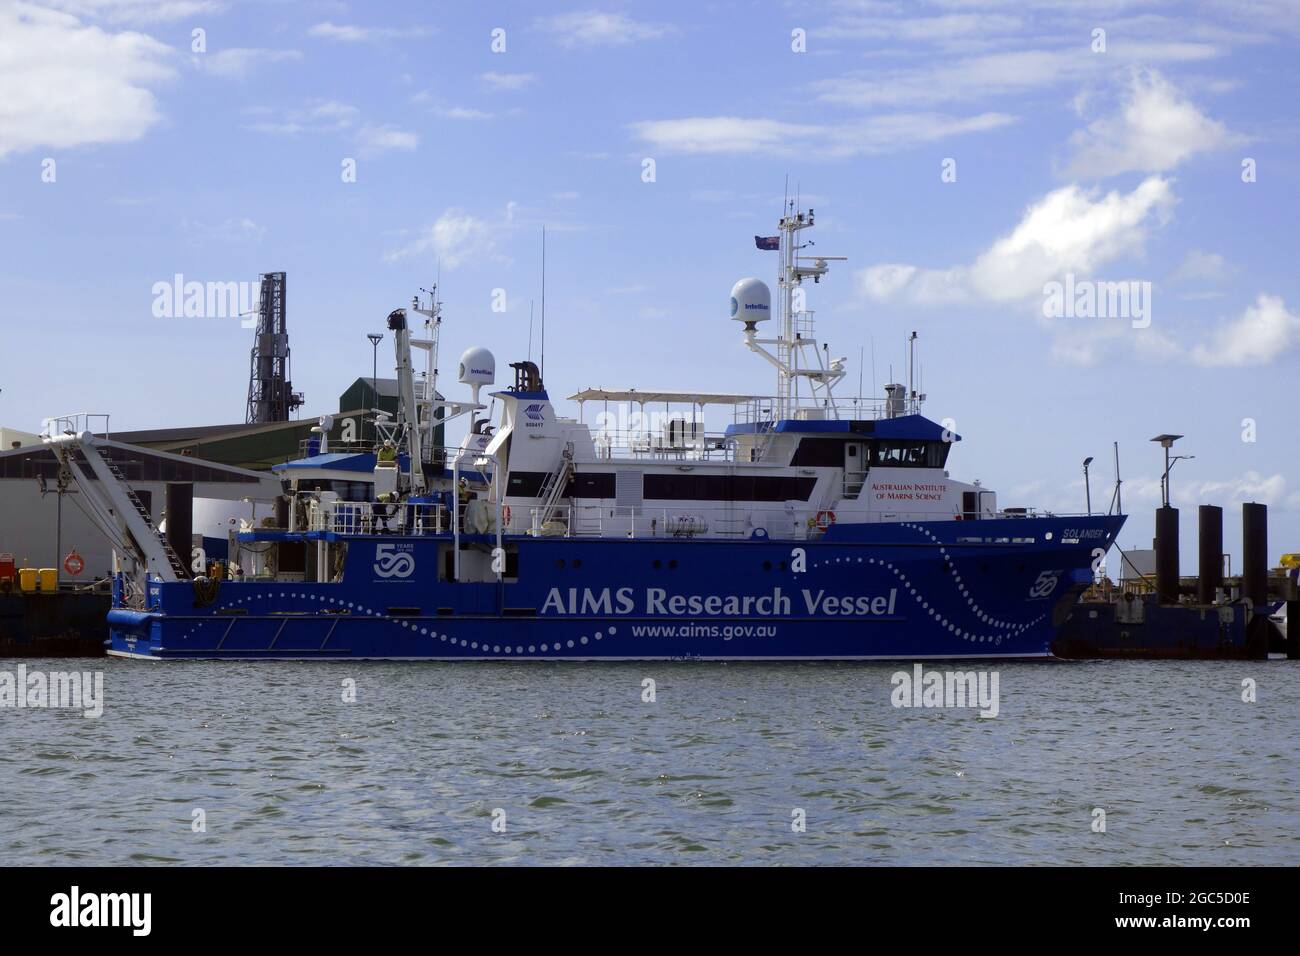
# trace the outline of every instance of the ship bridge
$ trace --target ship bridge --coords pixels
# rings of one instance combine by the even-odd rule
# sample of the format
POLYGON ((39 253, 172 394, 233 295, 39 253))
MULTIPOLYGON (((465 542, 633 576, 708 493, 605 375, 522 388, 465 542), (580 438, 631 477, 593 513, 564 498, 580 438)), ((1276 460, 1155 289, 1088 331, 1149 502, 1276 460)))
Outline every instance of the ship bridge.
POLYGON ((830 404, 800 404, 792 409, 794 418, 773 418, 778 398, 744 393, 588 388, 568 397, 579 405, 579 423, 591 426, 597 458, 726 460, 740 462, 768 462, 776 458, 783 464, 801 464, 796 448, 809 449, 832 441, 838 449, 844 440, 864 442, 875 465, 943 467, 952 442, 961 441, 960 436, 916 412, 915 407, 896 400, 840 399, 830 404), (707 431, 704 420, 707 409, 717 406, 730 407, 730 412, 716 418, 731 418, 722 431, 707 431), (586 422, 586 405, 599 402, 600 411, 593 422, 586 422))

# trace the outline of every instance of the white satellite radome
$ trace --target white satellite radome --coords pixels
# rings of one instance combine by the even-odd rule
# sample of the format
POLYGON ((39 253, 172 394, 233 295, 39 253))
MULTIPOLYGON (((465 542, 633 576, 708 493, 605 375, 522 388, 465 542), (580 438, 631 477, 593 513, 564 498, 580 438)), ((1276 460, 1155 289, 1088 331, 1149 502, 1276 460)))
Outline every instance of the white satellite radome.
POLYGON ((464 352, 460 358, 459 367, 459 381, 464 384, 474 385, 491 384, 495 381, 495 359, 491 352, 485 348, 479 347, 471 347, 464 352))
POLYGON ((459 365, 459 381, 472 387, 474 403, 479 402, 479 392, 482 386, 492 384, 495 379, 495 358, 488 349, 480 347, 471 347, 461 355, 459 365))
POLYGON ((753 277, 740 280, 732 287, 730 305, 731 319, 745 323, 747 327, 752 327, 755 323, 769 320, 771 310, 771 296, 769 288, 763 281, 753 277))

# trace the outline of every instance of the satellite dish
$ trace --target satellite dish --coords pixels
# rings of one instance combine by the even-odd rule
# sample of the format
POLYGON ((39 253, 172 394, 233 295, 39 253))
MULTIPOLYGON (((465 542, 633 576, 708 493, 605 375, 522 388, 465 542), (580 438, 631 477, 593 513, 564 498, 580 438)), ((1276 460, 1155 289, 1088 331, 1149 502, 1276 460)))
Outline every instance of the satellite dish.
POLYGON ((730 301, 730 316, 733 320, 745 323, 747 328, 753 328, 754 324, 770 319, 771 297, 769 287, 762 281, 753 277, 740 280, 732 287, 730 301))
POLYGON ((492 384, 495 379, 495 359, 491 352, 485 348, 479 347, 471 347, 462 354, 459 365, 459 381, 464 384, 475 385, 492 384))
POLYGON ((477 405, 479 401, 479 392, 482 386, 492 384, 495 379, 495 358, 488 349, 480 347, 471 347, 462 354, 459 364, 459 382, 472 386, 473 400, 477 405))

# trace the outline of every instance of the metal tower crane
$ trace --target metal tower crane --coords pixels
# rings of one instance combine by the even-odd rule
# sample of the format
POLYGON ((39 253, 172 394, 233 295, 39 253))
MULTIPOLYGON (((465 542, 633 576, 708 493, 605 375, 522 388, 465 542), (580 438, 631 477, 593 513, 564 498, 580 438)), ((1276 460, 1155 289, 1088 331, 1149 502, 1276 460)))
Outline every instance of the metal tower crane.
POLYGON ((246 424, 289 421, 292 412, 304 403, 303 394, 293 392, 290 376, 290 354, 286 310, 286 272, 260 274, 260 292, 257 327, 250 359, 250 372, 246 424))

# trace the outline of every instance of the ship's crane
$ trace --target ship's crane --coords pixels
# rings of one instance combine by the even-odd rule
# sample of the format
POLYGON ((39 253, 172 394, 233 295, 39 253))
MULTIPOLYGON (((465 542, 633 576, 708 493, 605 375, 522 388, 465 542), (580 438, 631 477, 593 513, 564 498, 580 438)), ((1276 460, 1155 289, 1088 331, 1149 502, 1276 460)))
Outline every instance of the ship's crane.
POLYGON ((135 567, 126 568, 128 578, 142 591, 148 578, 165 582, 181 580, 188 576, 185 562, 168 543, 140 499, 130 487, 121 471, 102 451, 101 441, 88 431, 45 435, 43 441, 50 447, 60 464, 74 479, 83 500, 89 507, 89 515, 123 558, 135 567))
POLYGON ((411 493, 422 494, 425 486, 423 468, 422 447, 415 396, 414 377, 411 361, 411 342, 405 309, 396 309, 388 315, 387 326, 394 334, 398 396, 397 422, 398 433, 404 435, 409 459, 411 493))

